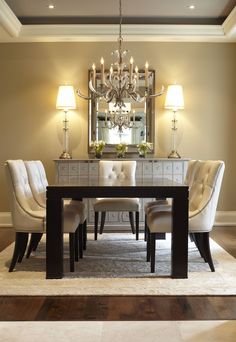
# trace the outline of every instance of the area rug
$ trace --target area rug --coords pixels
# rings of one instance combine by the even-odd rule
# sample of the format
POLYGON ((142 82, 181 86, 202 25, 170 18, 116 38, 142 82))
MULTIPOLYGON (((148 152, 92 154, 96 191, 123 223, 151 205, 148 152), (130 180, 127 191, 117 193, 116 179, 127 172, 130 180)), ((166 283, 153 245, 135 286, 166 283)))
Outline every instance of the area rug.
POLYGON ((83 257, 76 265, 76 269, 74 273, 69 272, 69 264, 68 241, 65 241, 65 278, 58 280, 45 280, 45 239, 41 242, 37 251, 28 259, 23 259, 23 263, 17 264, 15 272, 9 273, 8 269, 12 254, 13 244, 3 251, 0 255, 0 295, 236 295, 236 260, 212 240, 211 247, 216 272, 211 272, 208 266, 200 256, 193 242, 189 242, 189 279, 171 279, 170 274, 170 236, 167 235, 167 239, 157 241, 156 264, 156 274, 150 274, 150 264, 146 262, 146 244, 141 236, 137 242, 132 234, 124 233, 107 233, 99 236, 98 242, 93 240, 93 236, 89 234, 87 249, 83 257))

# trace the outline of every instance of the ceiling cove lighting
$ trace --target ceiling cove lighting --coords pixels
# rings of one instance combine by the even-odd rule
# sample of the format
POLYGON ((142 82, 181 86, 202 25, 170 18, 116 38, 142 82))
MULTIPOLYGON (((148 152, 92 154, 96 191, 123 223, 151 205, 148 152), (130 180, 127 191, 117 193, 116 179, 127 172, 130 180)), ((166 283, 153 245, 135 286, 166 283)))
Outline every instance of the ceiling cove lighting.
MULTIPOLYGON (((105 62, 102 56, 100 63, 100 67, 97 74, 96 66, 93 62, 92 70, 89 82, 89 89, 91 93, 91 97, 83 95, 80 90, 77 90, 77 95, 87 100, 91 100, 93 98, 102 98, 108 103, 112 103, 117 116, 122 116, 125 112, 127 113, 126 102, 142 102, 146 100, 146 98, 156 97, 162 95, 164 91, 164 87, 162 86, 161 90, 157 93, 152 94, 149 86, 150 80, 149 64, 146 61, 144 68, 144 72, 140 73, 138 66, 134 66, 134 59, 131 55, 128 65, 125 58, 129 51, 122 48, 123 41, 122 32, 122 7, 121 0, 119 0, 119 16, 120 20, 119 25, 118 49, 111 53, 117 60, 108 67, 105 66, 105 62), (144 86, 140 90, 139 82, 142 78, 144 82, 144 86), (100 82, 97 81, 99 77, 100 82)), ((124 125, 131 127, 130 122, 126 122, 124 125)), ((132 116, 127 115, 127 119, 132 116)), ((112 120, 111 116, 108 120, 112 120)))

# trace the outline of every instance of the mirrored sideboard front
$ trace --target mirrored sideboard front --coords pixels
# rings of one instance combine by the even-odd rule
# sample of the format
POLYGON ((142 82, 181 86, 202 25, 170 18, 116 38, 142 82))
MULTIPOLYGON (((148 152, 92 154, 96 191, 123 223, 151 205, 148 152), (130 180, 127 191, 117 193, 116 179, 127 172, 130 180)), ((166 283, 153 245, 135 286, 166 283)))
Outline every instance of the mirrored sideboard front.
MULTIPOLYGON (((147 158, 143 159, 136 159, 137 163, 136 174, 136 178, 140 179, 164 177, 177 182, 182 183, 184 180, 186 173, 189 159, 177 159, 147 158)), ((98 176, 99 159, 83 159, 79 160, 77 159, 65 160, 60 159, 54 160, 55 164, 55 180, 57 184, 70 183, 76 182, 79 179, 87 178, 91 179, 99 177, 98 176)), ((107 216, 104 232, 107 230, 130 230, 128 212, 109 212, 107 216)), ((93 203, 94 199, 84 199, 87 209, 87 216, 88 228, 92 229, 94 222, 94 216, 93 203)), ((140 215, 140 228, 142 231, 144 224, 144 214, 143 210, 145 203, 152 199, 140 199, 141 206, 140 215)))

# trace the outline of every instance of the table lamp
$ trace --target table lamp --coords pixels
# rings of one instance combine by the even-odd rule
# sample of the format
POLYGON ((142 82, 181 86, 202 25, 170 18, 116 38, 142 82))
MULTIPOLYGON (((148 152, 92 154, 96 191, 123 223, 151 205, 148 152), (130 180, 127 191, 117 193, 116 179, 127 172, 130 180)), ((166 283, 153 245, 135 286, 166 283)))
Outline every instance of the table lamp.
POLYGON ((177 121, 176 114, 179 109, 184 109, 184 105, 183 90, 182 86, 177 84, 172 84, 174 85, 169 85, 167 91, 164 108, 173 110, 172 129, 172 148, 171 152, 168 156, 168 158, 181 158, 179 154, 176 149, 176 141, 177 121))
POLYGON ((63 130, 63 146, 64 144, 62 155, 61 153, 60 159, 70 159, 72 158, 69 152, 68 147, 69 149, 68 125, 69 119, 68 121, 67 114, 70 109, 75 109, 76 107, 75 97, 74 90, 73 86, 69 85, 60 85, 58 89, 58 93, 57 97, 56 106, 57 109, 61 109, 64 111, 63 130))

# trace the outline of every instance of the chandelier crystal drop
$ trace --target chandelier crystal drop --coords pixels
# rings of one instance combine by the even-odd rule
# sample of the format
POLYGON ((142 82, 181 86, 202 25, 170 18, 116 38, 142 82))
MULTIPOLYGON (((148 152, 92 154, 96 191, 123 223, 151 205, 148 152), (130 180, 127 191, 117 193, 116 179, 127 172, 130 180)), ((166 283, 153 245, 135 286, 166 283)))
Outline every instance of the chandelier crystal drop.
POLYGON ((125 59, 129 51, 122 48, 123 39, 122 34, 122 11, 121 0, 119 0, 119 15, 120 19, 119 26, 118 49, 112 52, 112 55, 116 57, 116 61, 110 65, 109 71, 105 71, 105 62, 102 56, 100 63, 100 82, 97 82, 97 73, 95 64, 92 65, 92 70, 91 77, 89 81, 89 89, 91 93, 91 97, 83 95, 80 90, 77 90, 77 94, 82 98, 89 100, 93 98, 103 98, 108 103, 112 103, 116 109, 113 114, 108 112, 110 124, 106 127, 111 128, 117 125, 122 132, 122 126, 126 126, 126 128, 130 128, 134 126, 134 122, 129 121, 133 114, 127 113, 125 101, 126 103, 128 98, 129 101, 142 102, 147 98, 156 97, 161 95, 165 92, 163 85, 158 93, 152 94, 151 93, 149 85, 149 66, 148 62, 145 63, 144 82, 145 87, 142 87, 142 92, 139 88, 139 81, 143 75, 140 74, 138 66, 134 66, 134 61, 133 57, 130 58, 129 65, 126 64, 125 59), (115 122, 123 121, 123 124, 115 124, 115 122), (113 120, 113 125, 111 124, 113 120))

